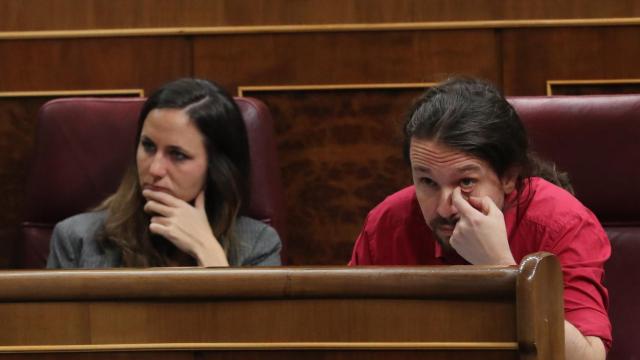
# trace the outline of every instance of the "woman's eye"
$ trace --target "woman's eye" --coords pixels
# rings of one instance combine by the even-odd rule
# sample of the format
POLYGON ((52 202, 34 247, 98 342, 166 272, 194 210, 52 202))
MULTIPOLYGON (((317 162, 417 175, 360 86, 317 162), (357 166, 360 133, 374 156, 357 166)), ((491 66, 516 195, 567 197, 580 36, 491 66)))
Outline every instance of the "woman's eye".
POLYGON ((171 151, 171 156, 174 160, 181 161, 187 160, 189 157, 185 154, 183 152, 174 150, 175 151, 171 151))
POLYGON ((460 181, 460 187, 464 189, 468 189, 475 185, 476 181, 475 179, 465 178, 460 181))
POLYGON ((141 145, 145 152, 150 153, 154 152, 155 150, 155 145, 154 143, 146 139, 141 141, 141 145))

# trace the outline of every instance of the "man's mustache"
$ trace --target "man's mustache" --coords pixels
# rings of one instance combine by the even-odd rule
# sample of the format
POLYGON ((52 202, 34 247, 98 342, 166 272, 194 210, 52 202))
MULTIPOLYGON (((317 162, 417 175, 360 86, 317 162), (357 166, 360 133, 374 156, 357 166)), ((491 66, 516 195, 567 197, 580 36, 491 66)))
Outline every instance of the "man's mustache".
POLYGON ((447 218, 440 217, 438 216, 432 220, 430 224, 432 229, 445 225, 446 226, 450 226, 454 227, 458 221, 459 220, 458 216, 447 218))

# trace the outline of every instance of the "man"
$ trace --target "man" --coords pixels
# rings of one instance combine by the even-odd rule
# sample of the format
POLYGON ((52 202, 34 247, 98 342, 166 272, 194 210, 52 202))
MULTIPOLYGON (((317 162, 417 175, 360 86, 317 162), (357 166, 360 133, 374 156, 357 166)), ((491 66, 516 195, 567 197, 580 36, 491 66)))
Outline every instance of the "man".
POLYGON ((609 240, 595 216, 574 197, 566 175, 557 172, 554 166, 539 159, 529 152, 526 132, 515 110, 492 85, 474 79, 451 79, 428 90, 416 103, 409 113, 405 126, 405 156, 411 167, 414 184, 390 196, 369 213, 354 248, 350 265, 429 265, 458 264, 517 265, 525 255, 538 251, 549 251, 557 256, 563 267, 565 315, 565 346, 567 359, 604 359, 611 342, 611 326, 607 314, 608 294, 602 283, 603 265, 611 253, 609 240))

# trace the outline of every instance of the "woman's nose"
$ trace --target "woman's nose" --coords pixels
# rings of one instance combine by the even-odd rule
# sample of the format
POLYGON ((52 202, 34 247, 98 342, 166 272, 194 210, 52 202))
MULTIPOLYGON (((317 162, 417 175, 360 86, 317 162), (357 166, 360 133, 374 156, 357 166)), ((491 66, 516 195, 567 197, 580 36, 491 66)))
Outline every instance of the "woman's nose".
POLYGON ((164 177, 166 174, 166 162, 163 156, 159 153, 159 152, 155 154, 151 160, 151 163, 149 167, 149 171, 150 175, 157 177, 164 177))

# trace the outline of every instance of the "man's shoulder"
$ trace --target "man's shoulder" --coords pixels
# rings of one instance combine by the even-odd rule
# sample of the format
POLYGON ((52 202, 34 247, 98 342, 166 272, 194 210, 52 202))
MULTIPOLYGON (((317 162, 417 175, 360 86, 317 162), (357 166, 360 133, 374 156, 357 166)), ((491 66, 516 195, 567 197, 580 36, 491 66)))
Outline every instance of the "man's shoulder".
POLYGON ((529 189, 531 190, 531 198, 528 202, 525 218, 530 221, 547 226, 559 226, 563 227, 569 224, 587 221, 599 222, 594 214, 573 195, 566 190, 543 179, 535 177, 530 179, 529 189))
POLYGON ((554 211, 575 211, 582 212, 588 210, 573 194, 559 186, 553 184, 548 181, 538 177, 530 178, 530 187, 533 192, 533 196, 532 200, 537 207, 546 208, 545 211, 553 210, 554 211))

